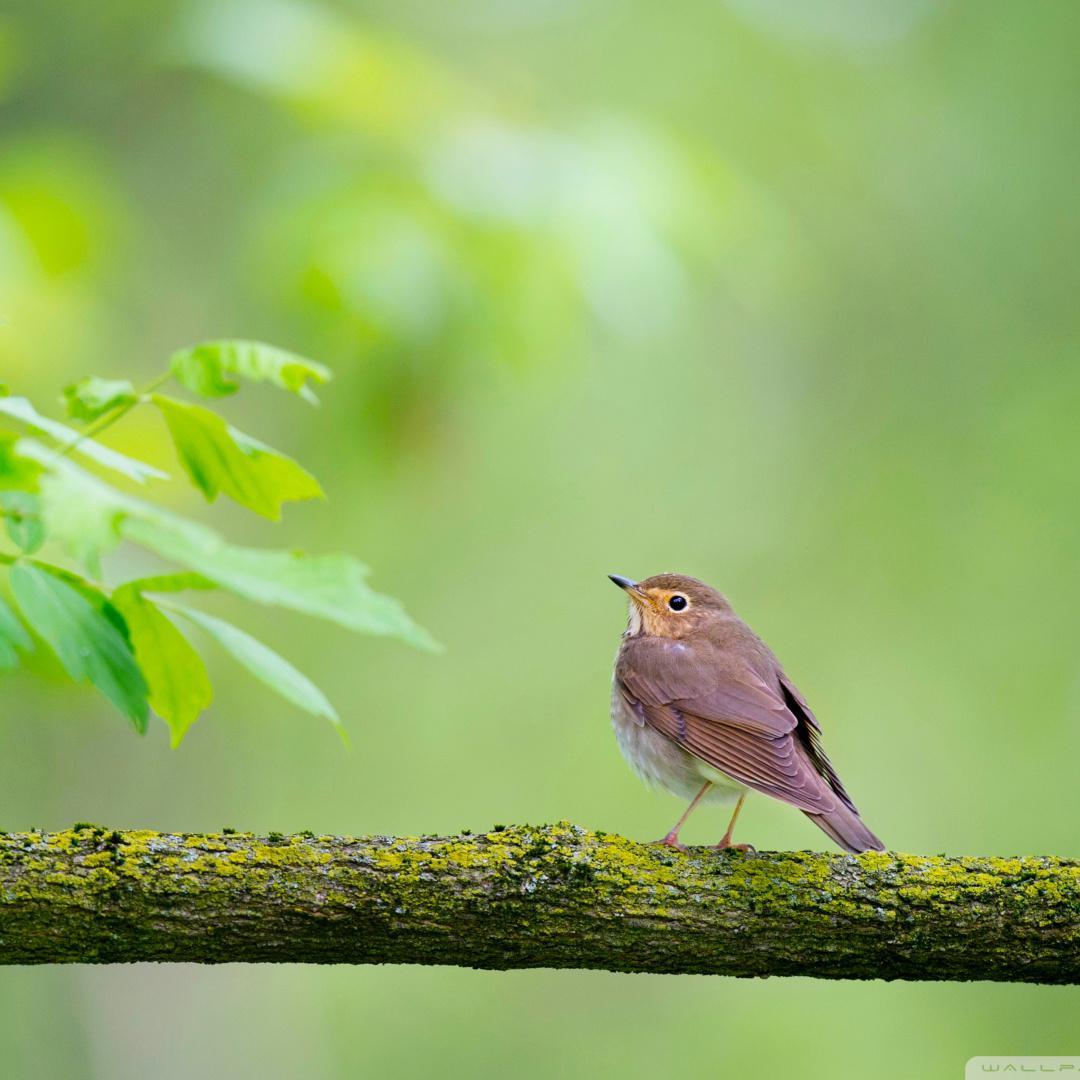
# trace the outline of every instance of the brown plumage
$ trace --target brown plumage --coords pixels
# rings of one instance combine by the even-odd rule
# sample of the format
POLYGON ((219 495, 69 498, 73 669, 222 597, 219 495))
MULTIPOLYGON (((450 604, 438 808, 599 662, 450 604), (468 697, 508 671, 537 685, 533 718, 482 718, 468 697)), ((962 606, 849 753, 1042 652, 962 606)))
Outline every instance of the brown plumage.
POLYGON ((630 601, 628 626, 617 655, 611 711, 619 745, 640 776, 694 802, 663 842, 678 846, 678 830, 698 801, 737 801, 731 824, 719 847, 732 846, 730 834, 747 789, 763 792, 799 808, 840 846, 851 852, 884 848, 879 839, 865 826, 820 745, 819 723, 773 653, 736 614, 721 593, 695 578, 663 573, 638 583, 612 574, 612 580, 627 592, 630 601))

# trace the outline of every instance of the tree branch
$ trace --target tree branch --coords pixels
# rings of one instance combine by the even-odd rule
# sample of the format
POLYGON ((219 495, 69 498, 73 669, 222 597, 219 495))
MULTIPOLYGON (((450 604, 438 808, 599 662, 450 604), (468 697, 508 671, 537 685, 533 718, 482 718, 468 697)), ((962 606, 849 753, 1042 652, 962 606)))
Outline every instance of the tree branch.
POLYGON ((1054 858, 929 857, 889 854, 742 853, 695 849, 685 854, 563 824, 544 827, 513 827, 475 836, 352 839, 308 834, 262 837, 245 834, 182 835, 81 826, 66 832, 0 834, 0 964, 162 961, 447 964, 496 969, 546 967, 648 972, 1062 983, 1080 983, 1080 862, 1054 858))

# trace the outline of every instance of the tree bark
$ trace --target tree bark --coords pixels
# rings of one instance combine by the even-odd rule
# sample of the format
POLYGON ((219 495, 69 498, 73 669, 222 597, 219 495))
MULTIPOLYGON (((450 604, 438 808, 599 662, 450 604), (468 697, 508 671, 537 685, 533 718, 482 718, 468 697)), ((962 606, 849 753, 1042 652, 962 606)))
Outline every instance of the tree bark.
POLYGON ((327 836, 125 832, 84 825, 65 832, 0 834, 0 964, 143 961, 450 964, 492 969, 546 967, 745 976, 786 975, 859 979, 977 980, 1054 983, 1080 982, 1080 862, 1051 857, 930 857, 894 854, 745 853, 695 849, 685 853, 563 824, 541 827, 510 827, 475 836, 342 838, 327 836))

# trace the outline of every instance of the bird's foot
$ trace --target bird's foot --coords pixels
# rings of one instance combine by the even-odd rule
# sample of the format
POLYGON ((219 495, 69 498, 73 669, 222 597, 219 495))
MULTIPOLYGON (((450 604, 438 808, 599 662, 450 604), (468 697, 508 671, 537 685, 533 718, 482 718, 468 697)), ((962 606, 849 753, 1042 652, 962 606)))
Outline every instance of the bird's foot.
POLYGON ((726 837, 714 846, 714 850, 720 851, 731 850, 756 853, 756 849, 753 845, 746 843, 732 843, 726 837))
POLYGON ((671 832, 661 839, 653 843, 657 845, 672 847, 682 852, 688 852, 687 846, 678 841, 677 833, 671 832))

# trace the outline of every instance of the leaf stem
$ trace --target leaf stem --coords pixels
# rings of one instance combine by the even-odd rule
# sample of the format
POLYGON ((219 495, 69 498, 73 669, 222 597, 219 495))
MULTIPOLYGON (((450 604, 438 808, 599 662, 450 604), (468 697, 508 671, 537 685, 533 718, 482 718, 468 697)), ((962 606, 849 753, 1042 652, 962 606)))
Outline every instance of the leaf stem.
POLYGON ((161 374, 136 392, 132 400, 101 416, 74 439, 59 448, 56 457, 63 457, 75 450, 86 440, 94 438, 112 426, 138 405, 143 403, 150 394, 173 377, 170 370, 161 374))

